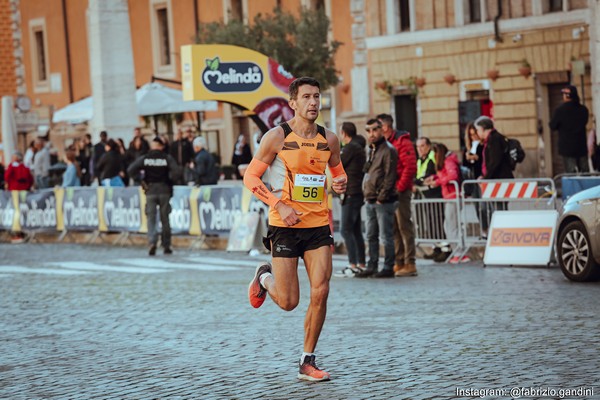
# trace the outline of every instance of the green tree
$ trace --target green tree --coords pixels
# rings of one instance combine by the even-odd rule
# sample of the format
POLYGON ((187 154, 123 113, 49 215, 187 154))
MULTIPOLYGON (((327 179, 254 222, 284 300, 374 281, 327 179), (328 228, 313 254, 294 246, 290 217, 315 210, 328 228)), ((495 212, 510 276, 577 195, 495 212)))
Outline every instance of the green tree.
POLYGON ((275 8, 272 15, 256 14, 252 24, 246 25, 239 21, 232 20, 227 23, 219 22, 201 23, 195 43, 204 44, 230 44, 249 48, 264 54, 276 60, 288 71, 296 77, 309 76, 316 78, 321 83, 323 91, 339 82, 335 66, 334 57, 337 50, 343 43, 333 40, 329 42, 328 37, 330 22, 323 10, 314 11, 301 8, 299 18, 275 8))

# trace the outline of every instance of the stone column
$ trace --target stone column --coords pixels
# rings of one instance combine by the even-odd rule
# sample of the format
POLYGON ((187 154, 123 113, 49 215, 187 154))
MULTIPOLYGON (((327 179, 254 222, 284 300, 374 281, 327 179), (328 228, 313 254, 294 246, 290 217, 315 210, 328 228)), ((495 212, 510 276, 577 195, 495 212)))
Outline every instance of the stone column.
POLYGON ((351 5, 351 14, 354 20, 352 27, 352 39, 355 45, 355 49, 353 55, 353 62, 354 66, 351 71, 351 78, 352 100, 353 112, 357 114, 369 114, 369 100, 370 96, 367 57, 367 52, 365 40, 366 34, 365 14, 364 16, 365 3, 364 0, 352 0, 351 5))
POLYGON ((592 109, 590 110, 595 116, 597 124, 597 129, 600 128, 600 67, 598 66, 600 62, 600 0, 589 0, 590 8, 591 9, 590 16, 589 32, 590 54, 591 77, 592 97, 592 109))
POLYGON ((91 132, 95 141, 99 140, 99 131, 107 130, 109 138, 122 138, 126 144, 133 138, 133 128, 139 125, 135 95, 135 80, 128 6, 127 0, 89 0, 88 9, 88 20, 90 67, 90 75, 94 108, 94 114, 91 123, 91 132))

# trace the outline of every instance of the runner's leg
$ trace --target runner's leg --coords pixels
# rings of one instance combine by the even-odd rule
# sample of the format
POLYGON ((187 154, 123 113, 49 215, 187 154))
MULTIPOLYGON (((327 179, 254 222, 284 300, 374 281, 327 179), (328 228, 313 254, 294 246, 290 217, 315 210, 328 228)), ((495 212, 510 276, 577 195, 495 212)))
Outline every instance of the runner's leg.
POLYGON ((272 300, 281 308, 286 311, 291 311, 299 304, 299 284, 297 272, 298 258, 273 257, 272 260, 272 277, 267 277, 263 285, 269 294, 272 300))
POLYGON ((310 283, 310 301, 305 319, 305 329, 304 352, 309 353, 313 353, 316 347, 326 315, 327 300, 329 292, 329 283, 332 272, 332 256, 330 246, 323 246, 313 250, 309 250, 304 253, 304 259, 310 283))

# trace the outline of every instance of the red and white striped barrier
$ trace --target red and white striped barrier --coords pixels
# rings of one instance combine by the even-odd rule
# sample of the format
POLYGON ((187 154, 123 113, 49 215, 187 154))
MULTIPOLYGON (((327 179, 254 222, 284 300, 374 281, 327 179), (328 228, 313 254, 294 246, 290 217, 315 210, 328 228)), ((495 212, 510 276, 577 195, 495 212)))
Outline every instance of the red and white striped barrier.
POLYGON ((508 198, 513 199, 523 199, 538 198, 538 183, 534 181, 535 182, 495 182, 481 183, 481 199, 504 199, 508 198))

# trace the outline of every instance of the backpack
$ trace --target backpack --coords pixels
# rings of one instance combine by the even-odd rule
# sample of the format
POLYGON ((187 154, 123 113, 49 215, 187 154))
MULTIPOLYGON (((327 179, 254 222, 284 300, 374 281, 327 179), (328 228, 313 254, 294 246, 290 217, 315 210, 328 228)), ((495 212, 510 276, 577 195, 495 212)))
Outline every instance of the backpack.
POLYGON ((522 162, 525 158, 525 153, 520 143, 517 139, 509 138, 504 137, 507 143, 507 149, 506 151, 509 155, 511 170, 515 170, 517 164, 522 162))

